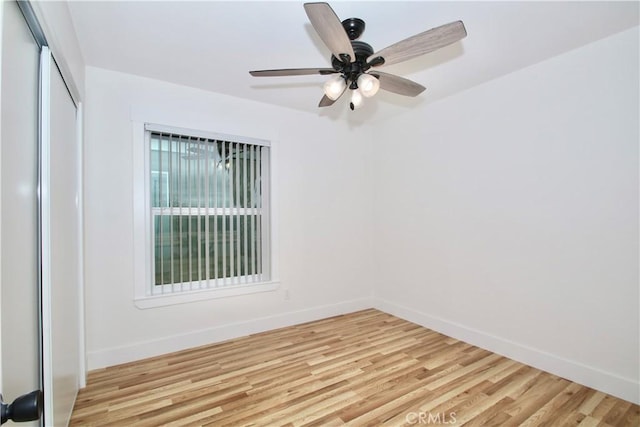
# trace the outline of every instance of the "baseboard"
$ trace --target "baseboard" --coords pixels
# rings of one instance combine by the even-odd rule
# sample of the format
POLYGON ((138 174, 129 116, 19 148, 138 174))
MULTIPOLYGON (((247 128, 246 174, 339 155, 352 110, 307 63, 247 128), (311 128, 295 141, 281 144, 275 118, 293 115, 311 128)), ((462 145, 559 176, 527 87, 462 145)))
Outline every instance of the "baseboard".
POLYGON ((472 328, 385 300, 374 298, 373 303, 374 308, 428 328, 443 334, 507 357, 517 361, 592 388, 612 395, 636 404, 640 404, 640 383, 614 374, 573 361, 508 340, 503 339, 472 328))
POLYGON ((335 304, 316 307, 233 323, 170 337, 87 353, 87 365, 89 370, 97 369, 213 343, 257 333, 357 311, 369 308, 374 308, 455 338, 545 371, 640 405, 640 384, 635 381, 508 340, 389 301, 376 298, 363 298, 335 304))
POLYGON ((98 369, 191 348, 232 339, 257 333, 357 311, 372 308, 372 298, 363 298, 330 305, 320 306, 233 323, 154 340, 134 343, 130 345, 87 352, 87 365, 89 370, 98 369))

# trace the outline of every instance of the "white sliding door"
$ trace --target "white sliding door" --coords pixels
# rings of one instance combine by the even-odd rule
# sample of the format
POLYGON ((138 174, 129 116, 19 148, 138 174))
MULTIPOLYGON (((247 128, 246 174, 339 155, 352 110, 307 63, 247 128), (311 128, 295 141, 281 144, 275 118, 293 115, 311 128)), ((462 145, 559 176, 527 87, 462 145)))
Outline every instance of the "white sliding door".
MULTIPOLYGON (((0 366, 2 374, 0 381, 0 391, 7 403, 27 393, 41 388, 40 342, 40 308, 39 293, 40 289, 38 175, 38 142, 39 48, 17 4, 9 1, 0 3, 1 53, 0 154, 0 201, 1 205, 0 228, 0 345, 0 366)), ((39 422, 35 421, 19 425, 38 426, 39 422)))
POLYGON ((81 246, 81 222, 79 156, 79 146, 77 134, 77 110, 57 67, 49 55, 48 49, 43 49, 43 66, 49 61, 49 99, 45 99, 43 115, 43 122, 49 131, 43 140, 43 249, 46 254, 43 258, 43 314, 45 326, 44 332, 45 408, 45 426, 64 426, 68 424, 80 383, 80 368, 81 364, 80 347, 81 322, 79 309, 81 280, 80 272, 81 246))

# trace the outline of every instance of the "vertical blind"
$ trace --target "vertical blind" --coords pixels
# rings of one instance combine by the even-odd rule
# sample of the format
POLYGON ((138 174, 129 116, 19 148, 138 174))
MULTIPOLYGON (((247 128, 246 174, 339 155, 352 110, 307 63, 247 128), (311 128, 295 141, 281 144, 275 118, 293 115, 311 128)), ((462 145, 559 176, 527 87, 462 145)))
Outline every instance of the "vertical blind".
POLYGON ((152 243, 152 294, 172 293, 270 281, 269 176, 269 149, 267 145, 201 137, 148 129, 146 133, 149 148, 152 243))

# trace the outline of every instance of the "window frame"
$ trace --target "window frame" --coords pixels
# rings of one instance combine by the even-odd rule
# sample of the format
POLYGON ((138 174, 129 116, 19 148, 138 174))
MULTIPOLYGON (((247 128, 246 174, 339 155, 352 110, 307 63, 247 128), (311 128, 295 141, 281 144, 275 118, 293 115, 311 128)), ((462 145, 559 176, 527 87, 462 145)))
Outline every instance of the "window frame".
POLYGON ((266 140, 226 134, 205 130, 198 130, 175 126, 163 125, 147 122, 132 122, 133 132, 133 175, 134 187, 133 191, 134 249, 134 304, 141 309, 219 298, 230 297, 277 290, 280 286, 277 277, 277 233, 275 217, 274 189, 275 143, 266 140), (172 286, 172 292, 166 293, 154 291, 153 279, 154 275, 152 258, 153 254, 153 234, 152 230, 153 218, 151 202, 151 176, 150 141, 149 132, 162 132, 216 140, 230 141, 247 144, 269 146, 269 164, 270 180, 264 189, 268 198, 268 216, 269 226, 268 244, 270 262, 262 267, 270 273, 270 279, 266 281, 244 283, 240 280, 232 280, 224 286, 185 290, 177 290, 171 285, 158 285, 163 287, 172 286))

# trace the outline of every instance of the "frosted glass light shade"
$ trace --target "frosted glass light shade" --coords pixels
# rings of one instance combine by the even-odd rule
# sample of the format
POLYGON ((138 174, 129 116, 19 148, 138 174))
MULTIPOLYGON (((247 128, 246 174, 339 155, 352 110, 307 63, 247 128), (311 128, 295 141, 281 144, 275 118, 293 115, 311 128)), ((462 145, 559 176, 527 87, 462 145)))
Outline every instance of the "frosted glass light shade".
POLYGON ((371 97, 375 95, 379 90, 380 84, 379 80, 375 77, 369 74, 364 74, 364 73, 359 76, 357 80, 357 84, 362 96, 367 97, 371 97))
POLYGON ((323 87, 323 91, 328 98, 334 101, 340 97, 344 91, 346 87, 346 83, 345 79, 341 76, 336 76, 326 81, 323 87))
POLYGON ((363 98, 361 93, 359 89, 355 89, 353 90, 352 91, 352 96, 350 106, 351 110, 355 110, 361 106, 363 102, 363 98))

